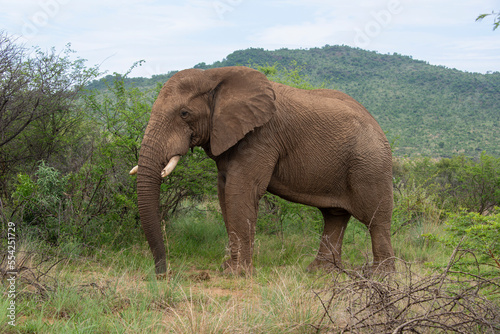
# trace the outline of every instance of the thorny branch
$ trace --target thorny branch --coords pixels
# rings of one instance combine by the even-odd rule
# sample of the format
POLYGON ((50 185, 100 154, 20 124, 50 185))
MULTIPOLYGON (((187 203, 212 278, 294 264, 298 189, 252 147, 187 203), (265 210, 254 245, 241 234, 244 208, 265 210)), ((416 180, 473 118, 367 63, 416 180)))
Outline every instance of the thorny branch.
POLYGON ((328 289, 314 292, 322 306, 324 313, 319 323, 313 327, 319 330, 326 329, 342 333, 422 333, 440 331, 459 333, 496 333, 500 332, 500 306, 491 299, 500 297, 500 277, 488 278, 465 272, 452 271, 453 264, 459 259, 457 247, 443 272, 422 277, 411 269, 411 264, 401 261, 403 270, 400 272, 370 277, 354 270, 340 269, 332 274, 333 281, 328 289))

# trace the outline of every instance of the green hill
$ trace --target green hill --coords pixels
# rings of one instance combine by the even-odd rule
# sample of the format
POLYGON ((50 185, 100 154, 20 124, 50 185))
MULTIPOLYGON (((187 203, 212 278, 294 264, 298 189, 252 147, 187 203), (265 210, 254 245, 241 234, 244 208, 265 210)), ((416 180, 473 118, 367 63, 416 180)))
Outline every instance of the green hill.
MULTIPOLYGON (((274 65, 289 68, 300 68, 302 74, 313 84, 341 90, 352 96, 364 105, 378 120, 390 140, 395 142, 395 154, 413 156, 418 154, 435 157, 463 153, 470 155, 478 155, 483 151, 495 155, 500 155, 500 137, 498 133, 500 126, 500 72, 489 74, 470 73, 444 67, 430 65, 426 62, 397 54, 382 54, 344 46, 327 46, 321 48, 303 49, 296 50, 284 49, 269 51, 254 48, 234 52, 222 60, 210 65, 201 62, 193 67, 203 69, 226 66, 243 65, 259 66, 274 65)), ((149 80, 149 84, 158 79, 165 79, 169 76, 158 76, 149 80)))

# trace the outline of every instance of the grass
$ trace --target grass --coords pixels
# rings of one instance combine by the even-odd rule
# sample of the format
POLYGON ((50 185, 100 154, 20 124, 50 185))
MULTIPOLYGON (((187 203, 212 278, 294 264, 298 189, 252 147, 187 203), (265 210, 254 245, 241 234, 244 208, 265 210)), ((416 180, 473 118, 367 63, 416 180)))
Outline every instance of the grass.
MULTIPOLYGON (((6 326, 6 299, 0 300, 0 332, 15 333, 333 333, 348 329, 352 332, 369 333, 377 325, 370 322, 354 322, 353 311, 365 316, 381 303, 362 304, 358 301, 376 301, 373 291, 384 291, 398 309, 405 310, 404 298, 400 299, 400 291, 407 293, 427 277, 432 277, 434 271, 424 264, 431 260, 446 263, 451 254, 435 243, 420 238, 421 233, 439 233, 442 226, 436 222, 415 224, 394 235, 393 242, 397 256, 411 263, 411 275, 407 269, 407 262, 398 262, 398 275, 371 279, 363 275, 363 267, 370 259, 371 248, 366 228, 359 222, 351 221, 345 234, 344 259, 347 270, 337 273, 306 273, 305 268, 314 258, 319 240, 318 231, 299 221, 301 228, 281 229, 279 234, 258 233, 256 237, 254 261, 256 272, 252 277, 237 277, 223 275, 219 268, 226 255, 227 236, 219 212, 200 207, 171 221, 165 231, 170 269, 168 279, 161 281, 155 279, 150 252, 145 241, 117 251, 102 249, 89 256, 57 253, 34 242, 24 242, 17 255, 24 268, 18 278, 16 305, 17 327, 6 326)), ((433 303, 423 302, 403 312, 411 319, 418 319, 433 303)), ((391 317, 381 318, 388 322, 395 321, 392 328, 403 325, 397 318, 397 312, 388 313, 391 317)), ((453 284, 442 285, 446 296, 453 284)), ((436 285, 428 284, 429 289, 436 289, 436 285)), ((478 327, 477 333, 484 331, 484 327, 478 327)))
POLYGON ((48 280, 20 278, 18 301, 18 325, 14 328, 3 326, 3 330, 10 333, 163 333, 208 333, 263 332, 273 333, 294 332, 298 325, 314 322, 320 313, 319 305, 315 303, 312 293, 307 293, 308 277, 304 272, 293 266, 248 278, 240 277, 227 277, 216 271, 204 271, 204 275, 197 271, 183 267, 172 269, 168 280, 159 281, 137 270, 111 268, 107 270, 92 258, 80 264, 74 262, 61 264, 53 269, 53 274, 57 275, 52 286, 48 280))

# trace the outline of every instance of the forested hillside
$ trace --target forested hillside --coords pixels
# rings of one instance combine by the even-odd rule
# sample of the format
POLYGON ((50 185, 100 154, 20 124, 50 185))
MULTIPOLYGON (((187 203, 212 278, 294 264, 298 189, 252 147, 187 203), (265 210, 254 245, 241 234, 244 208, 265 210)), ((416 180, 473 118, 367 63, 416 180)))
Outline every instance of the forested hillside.
POLYGON ((396 140, 396 154, 407 155, 421 154, 433 156, 443 156, 463 152, 469 155, 477 155, 482 151, 494 154, 500 154, 500 136, 497 135, 500 124, 500 71, 490 74, 468 73, 439 66, 433 66, 421 61, 397 54, 385 55, 345 46, 326 46, 322 48, 299 50, 282 49, 275 51, 266 51, 262 49, 249 49, 232 53, 225 59, 212 65, 199 64, 194 67, 201 68, 253 64, 261 65, 277 63, 284 66, 289 66, 297 62, 312 83, 344 91, 365 105, 378 120, 390 139, 396 140))
MULTIPOLYGON (((395 154, 413 156, 419 154, 435 157, 452 155, 458 153, 477 156, 483 151, 500 156, 500 138, 497 134, 500 124, 500 72, 489 74, 469 73, 434 65, 397 54, 386 55, 345 46, 326 46, 321 48, 293 50, 287 49, 268 51, 261 49, 250 49, 233 52, 225 59, 210 65, 202 63, 193 66, 202 69, 237 65, 285 67, 291 69, 300 69, 300 74, 305 76, 313 85, 342 90, 364 104, 380 123, 390 140, 395 144, 395 154)), ((129 82, 135 85, 151 85, 159 81, 165 81, 170 75, 158 75, 151 79, 139 78, 129 78, 129 82)), ((91 87, 98 88, 103 86, 98 82, 94 82, 91 87)))

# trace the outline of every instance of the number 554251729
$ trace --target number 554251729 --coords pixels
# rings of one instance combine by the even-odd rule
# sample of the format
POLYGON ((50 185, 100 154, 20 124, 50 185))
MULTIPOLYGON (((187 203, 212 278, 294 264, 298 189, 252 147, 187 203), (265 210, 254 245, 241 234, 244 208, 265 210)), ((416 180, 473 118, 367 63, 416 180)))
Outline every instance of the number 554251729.
POLYGON ((8 247, 7 251, 8 255, 8 261, 7 265, 9 270, 15 270, 16 268, 16 260, 15 256, 16 246, 16 238, 15 231, 16 233, 15 224, 16 223, 10 222, 8 224, 8 230, 7 241, 8 247))

